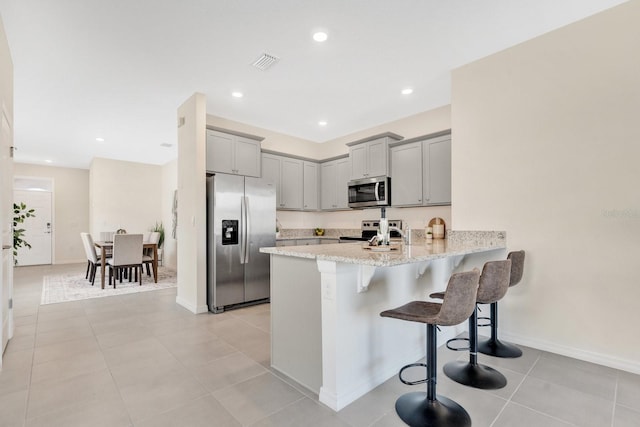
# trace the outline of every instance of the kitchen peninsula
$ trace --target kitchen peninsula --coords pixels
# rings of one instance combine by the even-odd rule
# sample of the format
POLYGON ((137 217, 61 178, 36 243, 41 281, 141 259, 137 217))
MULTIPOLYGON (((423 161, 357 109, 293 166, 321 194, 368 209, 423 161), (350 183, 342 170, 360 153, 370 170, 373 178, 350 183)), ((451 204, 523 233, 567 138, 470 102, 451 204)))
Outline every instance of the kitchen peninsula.
MULTIPOLYGON (((379 312, 415 300, 424 300, 430 292, 444 290, 451 273, 482 266, 487 260, 503 259, 506 255, 506 232, 449 231, 447 240, 416 241, 411 245, 399 245, 396 250, 386 252, 371 250, 359 243, 262 248, 261 252, 271 254, 271 361, 272 367, 319 395, 319 400, 336 412, 397 373, 400 367, 425 356, 425 325, 379 318, 379 312)), ((439 337, 441 343, 466 329, 464 324, 443 329, 439 337)))

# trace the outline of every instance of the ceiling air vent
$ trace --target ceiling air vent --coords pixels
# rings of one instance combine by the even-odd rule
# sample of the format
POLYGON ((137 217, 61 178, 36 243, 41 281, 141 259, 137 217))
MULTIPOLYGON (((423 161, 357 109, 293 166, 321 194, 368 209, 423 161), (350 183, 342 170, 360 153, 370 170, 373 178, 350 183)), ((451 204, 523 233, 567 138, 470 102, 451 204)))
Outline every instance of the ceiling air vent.
POLYGON ((262 71, 266 70, 279 61, 280 58, 276 57, 276 56, 265 53, 263 53, 259 58, 252 63, 254 67, 262 71))

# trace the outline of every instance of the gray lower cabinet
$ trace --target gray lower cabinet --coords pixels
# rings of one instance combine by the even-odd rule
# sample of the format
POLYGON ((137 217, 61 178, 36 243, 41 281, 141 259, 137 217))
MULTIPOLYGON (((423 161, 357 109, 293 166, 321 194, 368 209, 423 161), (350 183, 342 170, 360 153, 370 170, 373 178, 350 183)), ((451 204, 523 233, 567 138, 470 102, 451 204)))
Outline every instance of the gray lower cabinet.
POLYGON ((206 135, 206 170, 209 172, 219 172, 246 176, 261 177, 261 172, 260 168, 261 160, 260 141, 241 136, 208 129, 206 135))
POLYGON ((297 159, 265 153, 262 153, 262 177, 273 182, 276 189, 276 209, 302 209, 303 205, 303 161, 297 159))
POLYGON ((451 138, 450 133, 433 137, 418 137, 390 147, 391 168, 392 206, 423 206, 446 205, 451 204, 451 138))
POLYGON ((350 178, 351 168, 349 157, 342 158, 326 162, 320 164, 321 188, 321 210, 335 210, 348 208, 347 185, 350 178))
POLYGON ((319 164, 314 162, 307 161, 303 161, 303 210, 307 210, 314 211, 319 209, 319 164))

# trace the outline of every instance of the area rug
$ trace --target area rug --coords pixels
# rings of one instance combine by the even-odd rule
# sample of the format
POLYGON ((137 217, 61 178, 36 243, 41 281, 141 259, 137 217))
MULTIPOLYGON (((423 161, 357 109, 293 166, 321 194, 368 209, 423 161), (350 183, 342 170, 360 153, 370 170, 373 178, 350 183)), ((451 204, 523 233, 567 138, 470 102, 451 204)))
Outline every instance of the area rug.
POLYGON ((177 279, 175 271, 162 267, 158 267, 158 282, 154 283, 152 276, 143 275, 141 287, 138 282, 129 282, 124 279, 122 283, 118 282, 115 289, 106 282, 105 289, 101 289, 100 282, 100 271, 98 270, 96 277, 94 286, 86 279, 84 271, 76 274, 54 275, 44 276, 41 305, 95 298, 127 294, 157 290, 175 287, 177 286, 177 279))

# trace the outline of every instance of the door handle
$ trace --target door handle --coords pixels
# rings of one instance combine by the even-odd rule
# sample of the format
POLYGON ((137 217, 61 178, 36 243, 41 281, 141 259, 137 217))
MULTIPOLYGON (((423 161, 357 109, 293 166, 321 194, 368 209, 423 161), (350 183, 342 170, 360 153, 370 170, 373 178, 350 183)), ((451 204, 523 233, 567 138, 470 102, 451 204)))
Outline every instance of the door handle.
POLYGON ((241 196, 241 202, 240 225, 240 264, 245 264, 246 240, 246 213, 245 196, 241 196))
POLYGON ((244 262, 249 264, 249 259, 250 247, 249 249, 250 241, 251 230, 250 213, 249 215, 250 208, 249 203, 250 205, 250 198, 247 196, 245 196, 245 205, 244 203, 245 211, 245 249, 244 262))

